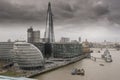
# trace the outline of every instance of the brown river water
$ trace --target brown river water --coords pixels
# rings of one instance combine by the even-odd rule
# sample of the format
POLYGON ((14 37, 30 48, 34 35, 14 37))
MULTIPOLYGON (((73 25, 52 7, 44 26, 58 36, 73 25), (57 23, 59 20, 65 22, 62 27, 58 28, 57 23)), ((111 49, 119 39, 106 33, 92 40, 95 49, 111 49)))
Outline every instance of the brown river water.
POLYGON ((94 51, 91 55, 95 57, 97 57, 96 61, 90 60, 92 59, 87 59, 87 58, 77 62, 61 68, 55 70, 41 75, 34 77, 35 79, 42 80, 120 80, 120 51, 118 51, 114 49, 109 49, 110 53, 112 56, 113 62, 109 63, 108 63, 101 59, 101 54, 104 54, 102 53, 106 50, 105 49, 101 50, 101 53, 97 53, 99 52, 97 51, 101 49, 93 49, 94 51), (85 74, 84 76, 80 75, 71 75, 71 71, 75 68, 83 68, 85 70, 85 74), (100 64, 104 64, 104 66, 100 66, 100 64))

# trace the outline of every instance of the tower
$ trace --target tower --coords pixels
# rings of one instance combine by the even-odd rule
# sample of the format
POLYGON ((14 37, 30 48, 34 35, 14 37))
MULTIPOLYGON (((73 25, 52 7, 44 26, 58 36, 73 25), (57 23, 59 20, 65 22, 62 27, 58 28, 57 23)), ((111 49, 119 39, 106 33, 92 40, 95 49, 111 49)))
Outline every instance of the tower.
POLYGON ((27 42, 29 43, 33 43, 33 28, 31 26, 27 31, 27 42))
POLYGON ((39 43, 40 41, 40 31, 39 30, 37 31, 33 31, 33 42, 35 43, 39 43))
POLYGON ((51 9, 51 4, 49 1, 48 6, 47 14, 46 21, 46 28, 44 37, 45 39, 45 57, 49 58, 52 57, 53 57, 53 44, 55 41, 54 34, 53 21, 53 15, 51 9))
POLYGON ((81 41, 81 37, 78 38, 79 44, 81 41))
POLYGON ((48 6, 47 14, 46 21, 46 28, 44 38, 45 36, 45 42, 47 43, 51 43, 55 42, 54 34, 53 21, 53 15, 51 9, 51 3, 49 1, 48 6))
POLYGON ((37 31, 33 31, 33 28, 31 26, 27 31, 27 42, 30 43, 39 43, 40 41, 40 31, 39 30, 37 31))

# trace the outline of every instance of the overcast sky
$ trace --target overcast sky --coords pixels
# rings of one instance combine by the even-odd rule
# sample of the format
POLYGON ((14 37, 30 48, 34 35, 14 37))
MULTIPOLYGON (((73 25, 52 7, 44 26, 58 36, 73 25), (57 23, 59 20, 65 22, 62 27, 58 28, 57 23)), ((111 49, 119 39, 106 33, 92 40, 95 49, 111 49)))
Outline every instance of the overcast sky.
POLYGON ((31 25, 36 30, 40 30, 41 32, 41 37, 43 37, 45 27, 46 27, 45 21, 47 12, 47 6, 49 1, 51 2, 54 21, 54 27, 56 40, 59 40, 61 36, 66 37, 70 37, 73 41, 73 39, 77 39, 80 35, 82 39, 83 40, 87 38, 89 42, 90 41, 105 41, 103 40, 112 41, 119 41, 120 39, 120 35, 119 37, 120 31, 120 0, 0 0, 0 41, 7 41, 8 39, 15 40, 19 39, 22 40, 26 40, 27 36, 27 27, 28 29, 31 25))

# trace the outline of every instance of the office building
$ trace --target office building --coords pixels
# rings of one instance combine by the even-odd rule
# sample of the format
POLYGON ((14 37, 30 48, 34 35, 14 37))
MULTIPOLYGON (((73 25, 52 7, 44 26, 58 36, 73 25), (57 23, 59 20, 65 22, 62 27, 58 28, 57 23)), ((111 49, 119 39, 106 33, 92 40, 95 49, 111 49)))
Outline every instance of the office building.
POLYGON ((11 42, 0 42, 0 59, 1 61, 5 61, 10 62, 11 60, 10 50, 13 49, 13 44, 15 43, 11 42))
POLYGON ((79 44, 81 41, 81 37, 78 38, 79 44))
POLYGON ((62 43, 66 43, 70 42, 70 38, 64 37, 62 37, 60 41, 62 43))
POLYGON ((87 38, 82 44, 83 49, 82 47, 83 53, 90 53, 90 46, 88 40, 87 42, 87 38))
POLYGON ((33 28, 31 26, 27 31, 27 42, 30 43, 39 43, 40 41, 40 31, 33 31, 33 28))
POLYGON ((25 70, 33 70, 40 69, 44 67, 44 59, 42 54, 40 50, 32 44, 31 43, 21 42, 16 42, 15 44, 14 42, 13 50, 11 50, 12 58, 13 58, 13 62, 18 64, 19 68, 25 70))
POLYGON ((35 43, 39 43, 40 41, 40 31, 33 31, 33 42, 35 43))
POLYGON ((52 55, 56 58, 69 58, 76 57, 82 55, 82 44, 70 43, 54 43, 53 46, 53 50, 52 50, 54 54, 52 55))
POLYGON ((80 43, 76 40, 71 40, 71 43, 77 43, 75 44, 80 43))

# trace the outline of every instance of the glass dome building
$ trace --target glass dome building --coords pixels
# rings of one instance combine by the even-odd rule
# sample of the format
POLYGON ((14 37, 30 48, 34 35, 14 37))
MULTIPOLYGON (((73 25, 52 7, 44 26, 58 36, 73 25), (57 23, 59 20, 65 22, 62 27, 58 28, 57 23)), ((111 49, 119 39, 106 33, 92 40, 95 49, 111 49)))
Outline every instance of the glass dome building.
POLYGON ((44 59, 42 54, 40 50, 32 44, 24 42, 18 42, 14 43, 14 44, 12 52, 13 61, 18 64, 19 68, 23 69, 24 70, 31 70, 40 69, 44 67, 44 59))

